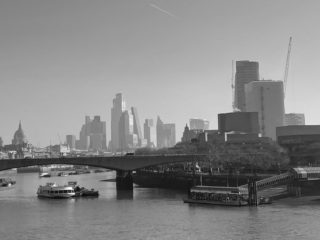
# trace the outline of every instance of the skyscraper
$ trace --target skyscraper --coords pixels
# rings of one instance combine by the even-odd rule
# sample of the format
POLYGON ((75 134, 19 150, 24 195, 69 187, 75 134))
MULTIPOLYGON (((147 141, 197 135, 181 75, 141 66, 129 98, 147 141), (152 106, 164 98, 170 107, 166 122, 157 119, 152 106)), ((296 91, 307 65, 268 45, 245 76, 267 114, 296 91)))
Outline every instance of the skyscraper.
POLYGON ((134 119, 131 110, 125 110, 120 117, 119 124, 119 146, 118 150, 122 152, 126 152, 135 149, 138 145, 138 138, 137 134, 134 133, 134 119))
POLYGON ((260 131, 263 136, 269 137, 276 141, 276 127, 283 126, 284 120, 284 102, 283 81, 273 81, 270 80, 266 81, 254 81, 249 83, 245 85, 246 101, 246 112, 258 112, 259 118, 260 131))
POLYGON ((72 151, 74 149, 76 148, 76 136, 74 135, 66 135, 66 143, 72 151))
POLYGON ((192 118, 189 120, 190 126, 190 130, 209 130, 209 121, 208 121, 204 119, 196 118, 192 118))
POLYGON ((166 124, 163 123, 159 116, 158 115, 156 130, 157 128, 157 147, 160 148, 165 148, 172 147, 175 145, 176 141, 175 124, 172 123, 166 124))
POLYGON ((155 127, 153 121, 153 119, 145 119, 144 126, 144 139, 148 140, 147 141, 147 146, 151 148, 155 147, 156 145, 156 134, 155 127))
POLYGON ((305 125, 305 115, 302 113, 287 113, 289 114, 285 114, 284 125, 284 126, 297 125, 305 125))
POLYGON ((143 138, 141 129, 140 122, 137 109, 136 107, 131 107, 131 110, 133 118, 133 133, 137 135, 138 139, 138 144, 140 147, 142 143, 144 138, 143 138))
POLYGON ((98 151, 107 149, 106 148, 106 123, 105 121, 101 121, 100 116, 94 116, 94 120, 91 120, 89 116, 85 116, 85 123, 82 127, 80 133, 79 148, 83 150, 98 150, 98 151))
POLYGON ((101 121, 100 116, 94 116, 94 118, 91 122, 90 133, 90 148, 93 150, 102 150, 106 149, 106 123, 105 121, 101 121))
POLYGON ((111 110, 111 144, 110 144, 112 153, 113 152, 116 152, 119 148, 120 144, 119 139, 119 124, 120 118, 122 114, 125 110, 126 106, 125 107, 125 102, 123 98, 121 93, 118 93, 114 99, 113 100, 113 106, 111 110))
POLYGON ((241 111, 245 111, 246 107, 245 106, 246 102, 245 97, 245 84, 247 84, 253 81, 258 81, 259 79, 259 63, 257 62, 245 61, 237 61, 236 64, 235 85, 234 99, 235 103, 235 108, 239 109, 241 111))

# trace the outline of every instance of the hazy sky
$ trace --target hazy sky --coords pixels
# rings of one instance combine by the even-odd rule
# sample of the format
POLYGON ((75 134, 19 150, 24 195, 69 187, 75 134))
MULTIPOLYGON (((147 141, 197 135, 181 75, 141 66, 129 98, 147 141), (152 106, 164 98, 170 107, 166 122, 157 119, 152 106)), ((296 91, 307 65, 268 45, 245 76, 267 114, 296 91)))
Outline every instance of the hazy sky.
POLYGON ((286 98, 286 112, 305 112, 307 124, 320 124, 319 100, 320 34, 320 1, 282 0, 220 0, 21 0, 0 0, 0 135, 6 144, 10 143, 20 120, 29 141, 35 145, 45 146, 51 143, 59 143, 59 136, 64 143, 66 134, 74 134, 78 136, 85 115, 101 115, 102 119, 107 121, 107 138, 110 139, 110 115, 112 100, 117 92, 123 92, 128 107, 137 106, 142 124, 145 118, 155 118, 158 114, 163 121, 176 123, 177 140, 179 140, 185 124, 193 117, 205 118, 209 120, 212 128, 217 128, 217 113, 231 111, 231 60, 245 60, 260 61, 260 77, 267 79, 281 80, 283 77, 289 37, 293 36, 293 42, 286 98))

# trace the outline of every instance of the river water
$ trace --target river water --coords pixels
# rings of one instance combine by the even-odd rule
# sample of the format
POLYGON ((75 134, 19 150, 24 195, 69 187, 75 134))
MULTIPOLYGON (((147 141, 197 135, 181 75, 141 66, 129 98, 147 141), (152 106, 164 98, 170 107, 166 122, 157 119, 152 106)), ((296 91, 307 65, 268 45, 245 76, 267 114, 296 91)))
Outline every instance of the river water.
POLYGON ((307 198, 282 200, 269 205, 254 207, 230 207, 195 205, 184 204, 181 199, 186 196, 184 192, 164 189, 152 189, 135 187, 132 194, 124 193, 117 193, 114 182, 105 182, 101 180, 115 177, 113 172, 106 173, 96 173, 63 177, 55 177, 39 179, 38 174, 32 173, 21 174, 9 173, 17 182, 14 188, 0 191, 0 240, 7 240, 46 240, 77 239, 81 240, 122 239, 221 239, 320 239, 320 200, 307 198), (87 199, 83 198, 75 199, 38 199, 36 193, 38 186, 47 182, 67 183, 69 181, 76 181, 82 186, 98 189, 101 195, 97 198, 87 199))

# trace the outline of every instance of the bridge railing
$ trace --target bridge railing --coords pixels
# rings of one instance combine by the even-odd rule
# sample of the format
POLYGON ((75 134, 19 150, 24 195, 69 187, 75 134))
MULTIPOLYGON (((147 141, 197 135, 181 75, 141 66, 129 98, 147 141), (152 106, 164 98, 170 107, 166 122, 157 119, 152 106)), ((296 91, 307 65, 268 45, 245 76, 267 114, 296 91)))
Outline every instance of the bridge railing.
MULTIPOLYGON (((260 180, 256 182, 257 189, 258 191, 263 189, 269 187, 276 185, 286 184, 290 182, 294 179, 294 175, 292 173, 288 172, 285 173, 267 178, 260 180)), ((248 186, 247 184, 240 186, 243 188, 248 188, 248 186)))

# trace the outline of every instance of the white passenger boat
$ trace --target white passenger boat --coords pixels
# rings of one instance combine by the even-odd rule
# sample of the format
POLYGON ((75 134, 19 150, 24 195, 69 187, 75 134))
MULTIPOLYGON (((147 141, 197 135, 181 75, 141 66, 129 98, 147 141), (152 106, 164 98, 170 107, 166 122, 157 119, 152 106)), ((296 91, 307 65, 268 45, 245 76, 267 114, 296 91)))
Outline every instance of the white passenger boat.
POLYGON ((39 186, 37 193, 38 197, 51 198, 69 198, 75 196, 75 193, 73 187, 69 185, 61 186, 58 185, 54 183, 48 183, 44 186, 39 186))
POLYGON ((248 205, 248 197, 246 189, 242 189, 238 187, 230 187, 210 186, 196 186, 190 189, 188 198, 183 200, 186 203, 193 203, 210 204, 215 205, 236 206, 243 206, 248 205))
POLYGON ((46 178, 51 177, 51 174, 46 172, 42 172, 44 173, 39 173, 39 177, 41 178, 45 177, 46 178))

